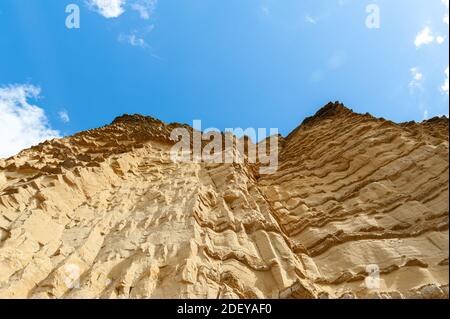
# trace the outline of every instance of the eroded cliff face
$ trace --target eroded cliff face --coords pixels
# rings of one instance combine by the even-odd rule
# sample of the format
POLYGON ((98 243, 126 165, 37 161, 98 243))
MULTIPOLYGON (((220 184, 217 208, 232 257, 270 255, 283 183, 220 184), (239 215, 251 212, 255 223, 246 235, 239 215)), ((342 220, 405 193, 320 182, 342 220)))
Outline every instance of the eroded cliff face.
POLYGON ((172 129, 181 125, 164 123, 149 117, 125 116, 118 118, 110 125, 65 138, 46 142, 0 162, 0 297, 5 298, 374 298, 448 298, 448 208, 448 119, 437 118, 421 123, 397 124, 370 116, 356 114, 337 103, 330 103, 280 142, 279 170, 273 175, 259 175, 252 163, 217 164, 173 162, 170 157, 172 129), (379 280, 371 275, 370 269, 379 269, 379 280))

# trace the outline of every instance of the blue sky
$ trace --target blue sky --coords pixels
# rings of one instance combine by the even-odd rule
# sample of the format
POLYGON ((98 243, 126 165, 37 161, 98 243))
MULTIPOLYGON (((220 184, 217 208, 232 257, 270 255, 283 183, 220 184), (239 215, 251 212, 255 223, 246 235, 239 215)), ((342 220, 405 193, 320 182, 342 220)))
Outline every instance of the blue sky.
POLYGON ((194 119, 201 119, 203 127, 215 127, 222 129, 229 127, 275 127, 285 135, 329 101, 339 100, 356 111, 398 121, 421 121, 425 118, 448 113, 448 39, 448 0, 191 0, 0 0, 0 136, 0 158, 48 137, 62 136, 106 124, 122 113, 139 113, 153 116, 168 122, 192 123, 194 119), (64 10, 72 2, 80 7, 80 29, 67 29, 65 22, 68 15, 64 10), (380 12, 380 28, 368 28, 366 7, 375 4, 380 12))

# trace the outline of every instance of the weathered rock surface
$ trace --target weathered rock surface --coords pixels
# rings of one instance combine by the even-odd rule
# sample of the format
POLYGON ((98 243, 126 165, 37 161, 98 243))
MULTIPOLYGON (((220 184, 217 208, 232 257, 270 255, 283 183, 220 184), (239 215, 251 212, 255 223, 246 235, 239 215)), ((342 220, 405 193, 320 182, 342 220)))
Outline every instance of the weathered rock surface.
POLYGON ((171 129, 182 125, 164 123, 149 117, 127 115, 117 118, 111 125, 43 143, 0 162, 0 298, 448 298, 448 240, 449 195, 448 190, 448 118, 436 118, 420 123, 397 124, 367 115, 356 114, 339 103, 330 103, 296 129, 280 143, 279 170, 273 175, 258 175, 252 163, 223 164, 177 163, 170 160, 169 151, 174 142, 170 138, 171 129), (368 266, 379 270, 379 279, 368 275, 368 266), (372 279, 377 280, 376 288, 366 284, 372 279))

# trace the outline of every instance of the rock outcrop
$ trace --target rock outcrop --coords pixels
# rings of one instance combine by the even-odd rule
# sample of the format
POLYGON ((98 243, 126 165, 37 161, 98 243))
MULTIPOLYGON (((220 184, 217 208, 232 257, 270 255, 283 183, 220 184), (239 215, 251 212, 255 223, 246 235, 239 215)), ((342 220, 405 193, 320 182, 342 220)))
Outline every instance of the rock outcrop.
POLYGON ((258 174, 255 163, 180 163, 170 160, 170 150, 174 142, 169 134, 176 127, 192 128, 179 124, 167 124, 155 119, 138 115, 123 115, 110 125, 80 133, 70 137, 48 141, 0 162, 0 298, 448 298, 449 213, 448 118, 436 118, 420 123, 395 123, 368 115, 356 114, 339 103, 330 103, 279 142, 279 168, 274 174, 258 174))

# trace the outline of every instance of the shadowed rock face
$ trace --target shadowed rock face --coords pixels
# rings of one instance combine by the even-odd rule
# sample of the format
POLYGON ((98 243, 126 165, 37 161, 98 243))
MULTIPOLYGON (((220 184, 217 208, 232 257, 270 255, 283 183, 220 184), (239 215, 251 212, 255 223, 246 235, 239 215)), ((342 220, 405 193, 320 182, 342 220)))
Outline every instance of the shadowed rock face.
POLYGON ((254 163, 235 164, 175 163, 170 160, 169 151, 174 142, 170 138, 171 129, 185 125, 164 123, 155 119, 138 115, 125 115, 116 119, 111 125, 43 143, 0 162, 0 297, 7 298, 317 298, 448 298, 448 208, 448 118, 436 118, 420 123, 397 124, 370 116, 356 114, 339 103, 329 103, 280 142, 279 170, 273 175, 256 175, 254 163))

